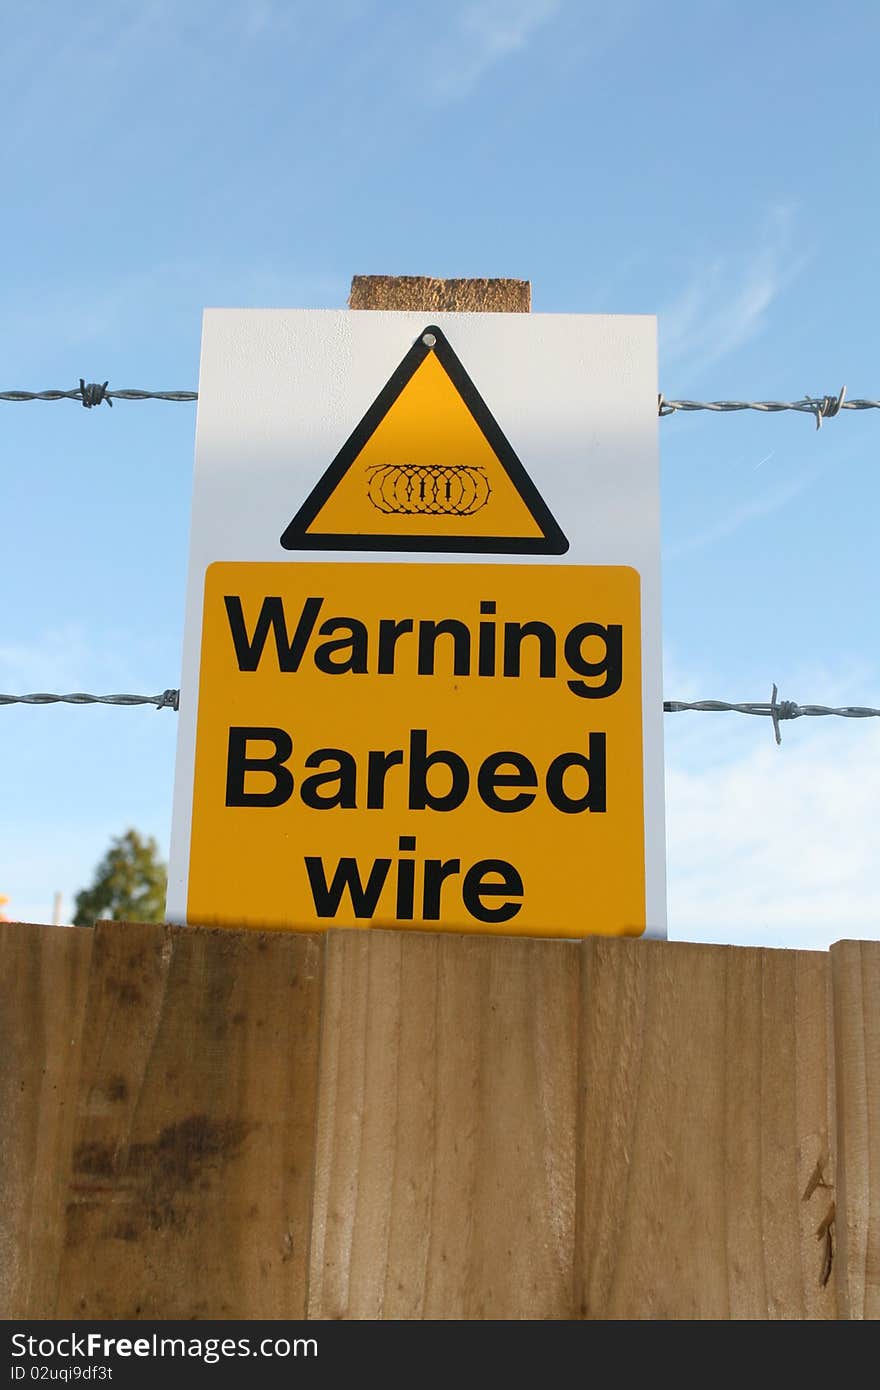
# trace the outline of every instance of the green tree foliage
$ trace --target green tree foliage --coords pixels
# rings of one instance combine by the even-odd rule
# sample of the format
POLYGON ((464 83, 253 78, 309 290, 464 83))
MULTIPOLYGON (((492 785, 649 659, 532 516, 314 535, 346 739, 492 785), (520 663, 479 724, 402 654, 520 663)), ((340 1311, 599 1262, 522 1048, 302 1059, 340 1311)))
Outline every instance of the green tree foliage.
POLYGON ((73 924, 79 926, 91 926, 98 919, 156 922, 164 920, 167 883, 167 870, 159 855, 157 843, 152 837, 143 837, 133 829, 128 830, 111 841, 110 848, 98 866, 91 886, 76 894, 73 924))

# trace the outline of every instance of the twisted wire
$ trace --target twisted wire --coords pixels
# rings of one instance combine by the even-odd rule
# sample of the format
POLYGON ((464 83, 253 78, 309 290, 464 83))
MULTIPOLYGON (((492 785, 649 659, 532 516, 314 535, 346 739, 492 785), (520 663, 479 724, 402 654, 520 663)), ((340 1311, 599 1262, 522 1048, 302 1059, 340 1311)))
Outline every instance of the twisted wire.
MULTIPOLYGON (((704 402, 686 399, 669 400, 661 393, 658 397, 658 414, 662 418, 678 413, 705 411, 716 413, 750 411, 767 413, 792 412, 809 414, 815 418, 817 430, 825 420, 834 418, 844 410, 858 411, 880 409, 880 399, 846 399, 846 386, 836 395, 808 396, 796 401, 742 401, 720 400, 704 402)), ((156 400, 176 402, 198 401, 198 392, 182 390, 153 391, 134 388, 109 390, 107 381, 87 383, 81 377, 79 387, 70 390, 48 389, 39 391, 13 390, 0 391, 0 400, 9 402, 75 400, 88 410, 103 403, 112 407, 113 400, 156 400)))
POLYGON ((153 705, 157 709, 168 708, 179 710, 179 691, 175 689, 167 689, 160 694, 151 696, 127 694, 96 695, 79 692, 64 694, 36 693, 23 695, 0 694, 0 706, 16 704, 35 705, 46 705, 63 703, 77 705, 100 704, 122 706, 132 706, 153 705))
POLYGON ((105 402, 112 407, 113 400, 156 400, 182 402, 198 400, 198 392, 181 390, 153 391, 131 388, 108 390, 108 383, 87 383, 80 378, 80 387, 68 390, 50 389, 40 391, 12 390, 0 392, 0 400, 16 402, 33 401, 52 401, 66 399, 78 401, 87 409, 105 402))
MULTIPOLYGON (((880 717, 880 708, 853 705, 834 707, 816 704, 799 704, 793 701, 778 701, 777 688, 774 684, 770 702, 729 702, 712 699, 693 701, 663 700, 664 713, 693 712, 732 712, 771 718, 777 744, 781 743, 779 722, 810 716, 835 716, 853 719, 880 717)), ((167 689, 160 694, 151 696, 127 694, 96 695, 79 692, 68 694, 37 693, 24 695, 0 694, 0 706, 19 704, 30 705, 69 704, 76 705, 99 704, 119 706, 136 706, 151 705, 158 709, 179 709, 179 689, 167 689)))

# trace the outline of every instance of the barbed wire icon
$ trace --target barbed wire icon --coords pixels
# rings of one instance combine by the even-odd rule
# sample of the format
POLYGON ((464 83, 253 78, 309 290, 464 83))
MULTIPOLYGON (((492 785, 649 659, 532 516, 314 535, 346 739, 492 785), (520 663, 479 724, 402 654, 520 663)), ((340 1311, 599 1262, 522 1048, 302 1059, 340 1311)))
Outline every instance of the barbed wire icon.
POLYGON ((485 470, 480 465, 428 465, 403 463, 377 465, 367 472, 367 494, 372 505, 383 514, 470 516, 482 509, 489 500, 491 489, 485 470))

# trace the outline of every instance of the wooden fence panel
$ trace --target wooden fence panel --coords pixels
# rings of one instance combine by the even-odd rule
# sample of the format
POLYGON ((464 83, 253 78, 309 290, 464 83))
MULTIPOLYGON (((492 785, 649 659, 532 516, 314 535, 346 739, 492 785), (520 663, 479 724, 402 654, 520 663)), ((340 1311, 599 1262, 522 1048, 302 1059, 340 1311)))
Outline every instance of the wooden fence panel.
POLYGON ((331 931, 328 935, 313 1230, 310 1317, 323 1318, 563 1318, 572 1316, 572 1263, 574 1232, 574 1154, 579 943, 382 931, 331 931))
POLYGON ((839 1175, 836 1229, 838 1285, 842 1317, 880 1319, 880 942, 842 941, 831 948, 834 1007, 835 1066, 839 1175))
POLYGON ((298 1318, 305 1315, 320 990, 320 943, 309 934, 212 931, 134 924, 99 923, 95 929, 59 1297, 54 1316, 65 1318, 298 1318))
POLYGON ((0 1319, 53 1317, 56 1303, 66 1185, 72 1142, 86 991, 93 938, 92 930, 17 924, 0 927, 0 1319))
POLYGON ((676 944, 593 940, 585 943, 581 1078, 583 1101, 578 1161, 580 1308, 589 1318, 835 1318, 835 1283, 828 1277, 824 1241, 816 1236, 834 1195, 821 1184, 831 1180, 830 1013, 827 962, 825 954, 676 944))
POLYGON ((828 954, 597 939, 558 941, 384 931, 236 932, 104 923, 92 930, 0 925, 0 1317, 11 1318, 880 1318, 880 942, 842 942, 828 954))

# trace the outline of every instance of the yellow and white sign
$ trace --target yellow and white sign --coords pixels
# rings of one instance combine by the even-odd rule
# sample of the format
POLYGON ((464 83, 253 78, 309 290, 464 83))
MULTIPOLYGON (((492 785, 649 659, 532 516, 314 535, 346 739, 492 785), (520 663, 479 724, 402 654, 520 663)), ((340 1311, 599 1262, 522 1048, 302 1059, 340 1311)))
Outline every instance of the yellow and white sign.
POLYGON ((188 902, 188 920, 207 924, 230 920, 260 927, 410 927, 539 935, 642 934, 645 924, 639 578, 627 567, 256 564, 218 563, 207 573, 202 648, 202 699, 199 710, 188 902))
POLYGON ((553 936, 665 934, 665 904, 655 339, 653 319, 555 315, 443 314, 434 323, 408 313, 208 311, 203 342, 168 914, 172 921, 262 928, 385 927, 553 936))

